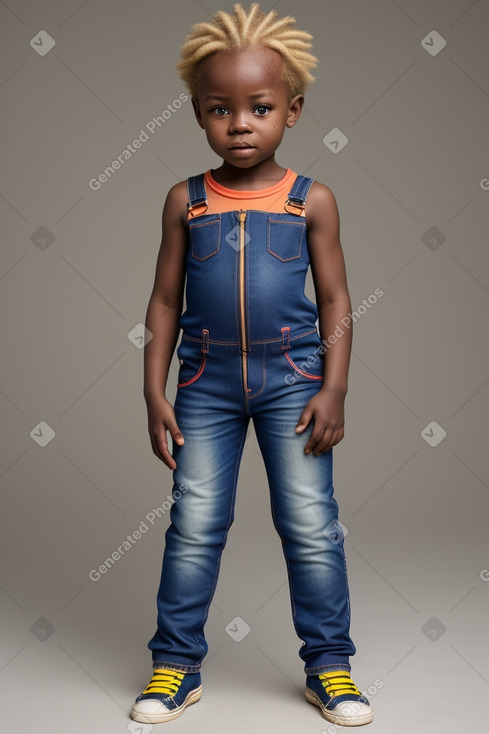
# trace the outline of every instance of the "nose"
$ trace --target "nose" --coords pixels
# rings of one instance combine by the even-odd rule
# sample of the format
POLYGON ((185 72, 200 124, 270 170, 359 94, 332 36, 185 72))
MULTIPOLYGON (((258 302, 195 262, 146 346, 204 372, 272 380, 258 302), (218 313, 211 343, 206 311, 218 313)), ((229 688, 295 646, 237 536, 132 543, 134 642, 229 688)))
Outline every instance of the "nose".
POLYGON ((251 125, 251 121, 247 112, 243 111, 235 114, 230 118, 229 131, 232 133, 240 133, 248 131, 251 131, 252 127, 251 125))

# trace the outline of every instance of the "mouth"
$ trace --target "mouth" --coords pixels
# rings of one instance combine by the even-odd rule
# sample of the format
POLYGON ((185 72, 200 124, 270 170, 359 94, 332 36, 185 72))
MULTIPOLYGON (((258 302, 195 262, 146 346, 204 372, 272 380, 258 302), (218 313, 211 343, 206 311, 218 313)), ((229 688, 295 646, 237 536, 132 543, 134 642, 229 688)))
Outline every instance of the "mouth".
POLYGON ((237 149, 252 149, 256 147, 248 144, 237 144, 235 145, 234 145, 229 148, 230 150, 237 149))

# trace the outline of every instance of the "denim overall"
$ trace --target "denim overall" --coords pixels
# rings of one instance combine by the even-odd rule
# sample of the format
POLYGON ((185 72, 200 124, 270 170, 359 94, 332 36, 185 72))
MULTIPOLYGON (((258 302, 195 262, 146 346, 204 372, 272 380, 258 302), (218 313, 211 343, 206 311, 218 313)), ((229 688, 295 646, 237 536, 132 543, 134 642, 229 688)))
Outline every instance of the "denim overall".
POLYGON ((350 669, 349 658, 357 651, 349 635, 350 609, 345 553, 332 480, 332 449, 318 456, 303 453, 315 421, 299 435, 294 430, 304 406, 323 384, 324 358, 317 328, 318 308, 303 293, 309 261, 304 212, 306 198, 314 179, 298 175, 285 203, 277 202, 278 213, 259 210, 240 210, 208 215, 204 174, 188 178, 189 246, 187 257, 186 308, 179 321, 183 332, 177 351, 179 371, 174 411, 185 441, 182 446, 173 442, 173 456, 178 466, 173 473, 171 523, 166 532, 161 578, 157 599, 157 631, 148 644, 155 666, 197 673, 209 648, 203 630, 217 583, 222 553, 233 521, 238 474, 250 416, 267 472, 273 524, 281 540, 287 569, 293 624, 302 644, 299 650, 306 674, 317 675, 328 670, 350 669))

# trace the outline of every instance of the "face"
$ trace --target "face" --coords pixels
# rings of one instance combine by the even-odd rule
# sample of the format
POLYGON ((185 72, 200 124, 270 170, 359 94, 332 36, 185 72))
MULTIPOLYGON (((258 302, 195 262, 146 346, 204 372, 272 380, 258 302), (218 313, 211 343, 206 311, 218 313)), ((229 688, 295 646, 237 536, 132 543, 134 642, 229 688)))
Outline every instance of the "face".
POLYGON ((208 142, 213 151, 229 164, 241 168, 249 168, 272 156, 280 144, 286 127, 292 127, 300 116, 304 100, 303 94, 290 99, 286 83, 281 78, 283 59, 276 50, 265 48, 253 48, 235 54, 218 52, 206 57, 200 65, 196 92, 197 96, 191 98, 198 123, 205 130, 208 142))

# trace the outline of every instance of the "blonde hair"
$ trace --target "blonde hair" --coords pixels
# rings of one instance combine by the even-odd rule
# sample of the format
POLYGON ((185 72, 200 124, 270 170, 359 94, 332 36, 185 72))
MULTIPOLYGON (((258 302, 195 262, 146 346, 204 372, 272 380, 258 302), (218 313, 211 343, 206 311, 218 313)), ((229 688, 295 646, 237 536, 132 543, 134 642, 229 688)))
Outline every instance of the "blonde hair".
POLYGON ((287 85, 291 98, 298 94, 303 94, 314 78, 308 70, 317 66, 318 59, 310 53, 312 34, 294 27, 295 18, 291 16, 279 18, 273 9, 266 14, 255 1, 246 13, 240 3, 235 3, 233 15, 220 10, 213 17, 213 22, 202 22, 192 25, 192 32, 185 37, 181 50, 181 58, 176 67, 182 80, 192 96, 196 96, 196 84, 200 62, 209 55, 216 52, 235 53, 250 47, 263 47, 274 49, 280 53, 284 61, 283 78, 287 85))

